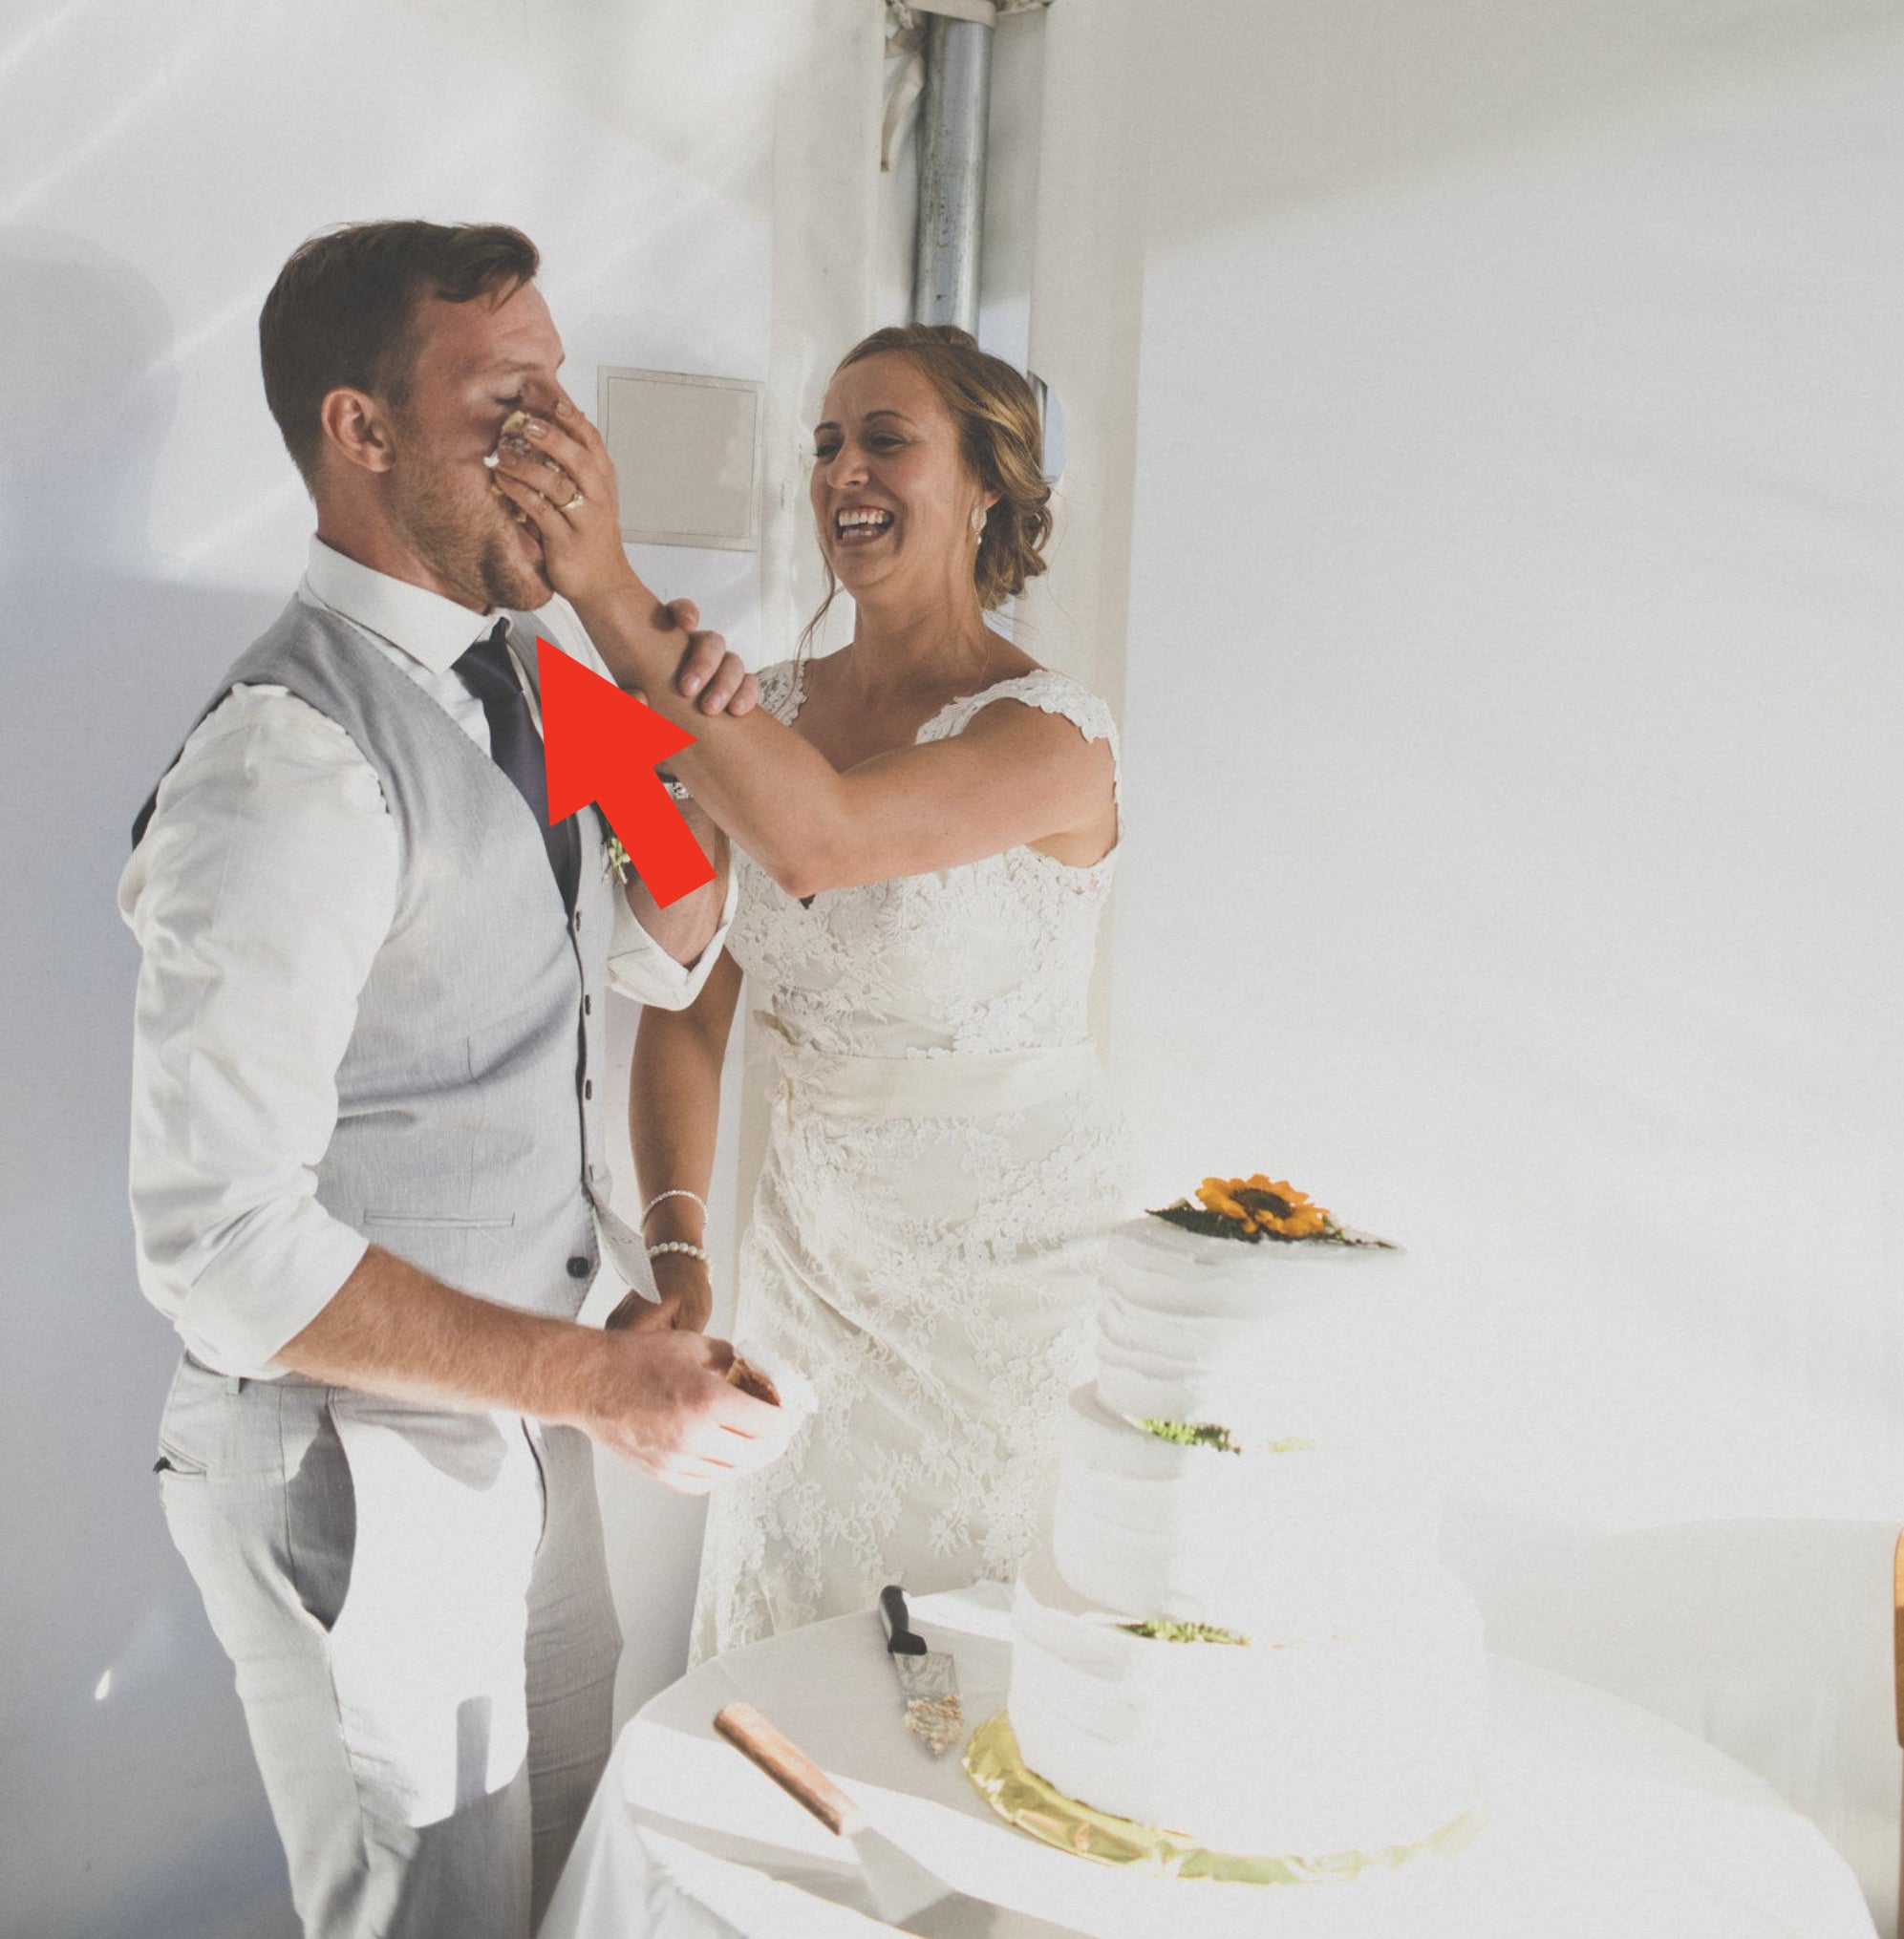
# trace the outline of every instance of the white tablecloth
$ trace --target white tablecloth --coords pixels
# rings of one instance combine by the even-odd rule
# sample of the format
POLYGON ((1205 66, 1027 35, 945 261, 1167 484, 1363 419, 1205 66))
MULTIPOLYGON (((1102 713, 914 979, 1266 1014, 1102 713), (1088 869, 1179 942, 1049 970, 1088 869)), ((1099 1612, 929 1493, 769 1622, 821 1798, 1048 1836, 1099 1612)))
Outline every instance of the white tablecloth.
MULTIPOLYGON (((1487 1828, 1467 1853, 1345 1886, 1259 1887, 1145 1879, 1052 1851, 993 1817, 952 1755, 936 1763, 906 1731, 876 1616, 870 1612, 787 1634, 703 1665, 649 1703, 624 1731, 539 1939, 861 1939, 891 1929, 870 1917, 848 1853, 711 1730, 715 1712, 736 1698, 753 1702, 862 1801, 873 1824, 963 1891, 1108 1939, 1150 1939, 1192 1931, 1200 1939, 1874 1939, 1874 1927, 1851 1871, 1810 1822, 1715 1749, 1625 1701, 1511 1659, 1491 1659, 1492 1709, 1484 1779, 1487 1828)), ((1005 1593, 987 1587, 917 1601, 913 1617, 931 1640, 956 1654, 971 1725, 1003 1706, 1009 1658, 1005 1593)), ((1002 1914, 990 1930, 1010 1939, 1014 1921, 1002 1914)))

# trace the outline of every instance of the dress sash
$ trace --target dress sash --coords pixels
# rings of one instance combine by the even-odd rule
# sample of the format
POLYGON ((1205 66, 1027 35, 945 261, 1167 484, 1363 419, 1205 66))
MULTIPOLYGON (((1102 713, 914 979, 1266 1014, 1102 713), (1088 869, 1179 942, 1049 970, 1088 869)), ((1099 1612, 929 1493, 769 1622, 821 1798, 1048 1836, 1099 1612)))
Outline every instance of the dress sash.
POLYGON ((974 1117, 1028 1108, 1083 1088, 1102 1073, 1094 1041, 994 1053, 960 1053, 909 1056, 871 1056, 823 1052, 797 1039, 778 1017, 759 1010, 751 1012, 772 1049, 776 1067, 775 1100, 791 1112, 812 1111, 845 1117, 974 1117))

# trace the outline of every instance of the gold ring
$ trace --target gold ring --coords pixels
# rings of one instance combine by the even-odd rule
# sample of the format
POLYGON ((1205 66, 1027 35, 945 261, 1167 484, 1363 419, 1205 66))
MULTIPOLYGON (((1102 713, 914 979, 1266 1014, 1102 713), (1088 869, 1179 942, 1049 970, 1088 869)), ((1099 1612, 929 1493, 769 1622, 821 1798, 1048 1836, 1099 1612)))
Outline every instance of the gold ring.
POLYGON ((558 511, 565 513, 583 507, 586 501, 583 493, 578 489, 569 501, 556 507, 558 511))

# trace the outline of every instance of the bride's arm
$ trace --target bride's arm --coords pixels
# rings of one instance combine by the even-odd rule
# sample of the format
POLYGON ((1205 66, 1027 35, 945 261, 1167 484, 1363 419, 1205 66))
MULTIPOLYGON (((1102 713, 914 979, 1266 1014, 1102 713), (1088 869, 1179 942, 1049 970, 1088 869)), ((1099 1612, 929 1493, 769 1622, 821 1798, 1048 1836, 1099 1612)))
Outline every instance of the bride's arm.
MULTIPOLYGON (((1089 830, 1102 820, 1112 799, 1112 755, 1107 741, 1087 741, 1070 720, 1007 698, 987 705, 958 735, 880 755, 843 773, 761 709, 741 719, 695 716, 689 703, 668 696, 650 703, 698 734, 696 742, 670 763, 707 811, 789 894, 797 897, 971 863, 1019 844, 1089 830)), ((612 667, 618 658, 610 642, 640 637, 639 612, 652 597, 644 590, 588 618, 591 632, 612 667)), ((650 680, 645 656, 637 646, 628 655, 650 680)))
MULTIPOLYGON (((644 1007, 638 1024, 630 1084, 631 1139, 642 1205, 673 1187, 684 1187, 707 1200, 715 1157, 722 1064, 742 978, 740 967, 723 950, 693 1004, 678 1011, 644 1007)), ((610 1325, 704 1330, 711 1310, 712 1287, 708 1265, 690 1254, 666 1251, 652 1260, 662 1303, 657 1309, 632 1291, 610 1318, 610 1325)), ((694 1200, 670 1196, 655 1205, 642 1225, 647 1244, 675 1241, 705 1245, 705 1221, 694 1200)))
POLYGON ((538 450, 502 449, 496 479, 532 507, 551 582, 569 599, 616 680, 643 692, 650 707, 697 737, 669 763, 713 817, 786 891, 797 896, 955 865, 1018 846, 1100 827, 1110 804, 1112 761, 1107 743, 1087 741, 1070 721, 1020 703, 1000 701, 980 710, 969 729, 951 738, 883 755, 842 774, 804 740, 759 708, 743 716, 706 715, 674 687, 682 647, 671 615, 632 571, 620 545, 612 467, 596 430, 566 402, 556 422, 530 420, 538 450), (557 508, 572 485, 585 503, 572 520, 557 508), (533 480, 551 479, 545 463, 564 481, 545 496, 533 480))

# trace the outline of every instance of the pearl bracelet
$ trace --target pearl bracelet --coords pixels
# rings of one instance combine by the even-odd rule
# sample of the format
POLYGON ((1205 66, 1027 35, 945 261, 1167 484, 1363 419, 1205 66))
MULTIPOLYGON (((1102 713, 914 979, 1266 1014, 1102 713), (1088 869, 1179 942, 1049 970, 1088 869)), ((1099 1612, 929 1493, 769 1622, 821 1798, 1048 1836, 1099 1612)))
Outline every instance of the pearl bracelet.
POLYGON ((659 1254, 668 1253, 679 1253, 694 1257, 705 1264, 710 1263, 710 1255, 704 1247, 690 1242, 670 1240, 653 1244, 646 1247, 647 1256, 651 1259, 659 1254))
POLYGON ((638 1223, 644 1226, 646 1219, 663 1201, 675 1196, 682 1196, 690 1199, 702 1210, 704 1221, 710 1216, 708 1206, 702 1196, 688 1188, 677 1187, 665 1190, 655 1196, 643 1209, 638 1223))

